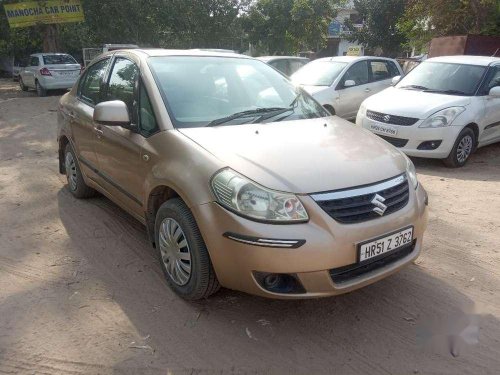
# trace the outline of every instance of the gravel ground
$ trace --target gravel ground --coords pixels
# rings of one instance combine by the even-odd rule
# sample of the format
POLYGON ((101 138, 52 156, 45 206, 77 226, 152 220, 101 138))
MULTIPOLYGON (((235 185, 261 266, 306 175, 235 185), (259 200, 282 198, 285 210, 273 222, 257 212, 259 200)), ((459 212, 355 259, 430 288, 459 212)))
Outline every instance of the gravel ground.
POLYGON ((421 258, 401 272, 367 288, 335 298, 300 301, 273 301, 224 290, 207 301, 191 303, 179 299, 166 286, 143 227, 118 207, 103 197, 82 201, 75 200, 67 191, 65 177, 58 174, 56 146, 56 112, 60 93, 40 99, 32 92, 22 93, 12 81, 0 80, 0 373, 57 374, 119 373, 142 374, 244 373, 359 374, 498 374, 500 370, 500 273, 499 269, 500 217, 500 144, 480 149, 464 169, 446 170, 439 161, 415 160, 419 175, 430 196, 430 221, 421 258))

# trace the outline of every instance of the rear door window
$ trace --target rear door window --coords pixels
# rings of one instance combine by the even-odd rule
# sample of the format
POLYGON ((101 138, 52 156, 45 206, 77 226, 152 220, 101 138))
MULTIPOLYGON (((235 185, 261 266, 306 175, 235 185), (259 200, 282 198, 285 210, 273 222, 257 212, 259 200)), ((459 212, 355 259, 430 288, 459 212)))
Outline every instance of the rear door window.
POLYGON ((80 82, 79 91, 78 95, 81 100, 92 106, 98 104, 101 100, 102 95, 101 95, 103 79, 107 69, 109 61, 109 57, 96 63, 89 67, 86 71, 80 82))
POLYGON ((399 72, 394 62, 390 61, 379 61, 373 60, 375 61, 370 61, 370 68, 371 72, 372 82, 390 79, 401 74, 399 72))

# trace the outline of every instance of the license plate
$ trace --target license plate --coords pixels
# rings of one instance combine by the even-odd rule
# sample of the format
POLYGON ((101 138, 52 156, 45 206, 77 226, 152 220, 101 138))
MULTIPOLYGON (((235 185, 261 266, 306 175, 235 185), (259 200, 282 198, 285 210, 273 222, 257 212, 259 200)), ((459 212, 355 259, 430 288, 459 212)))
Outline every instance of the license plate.
POLYGON ((358 244, 358 262, 363 262, 394 251, 412 243, 413 239, 413 227, 409 227, 382 237, 378 239, 358 244))
POLYGON ((75 72, 71 71, 67 71, 69 72, 59 72, 59 75, 64 76, 71 76, 75 75, 75 72))
POLYGON ((376 123, 371 123, 370 126, 370 130, 374 131, 372 132, 388 135, 394 136, 392 135, 397 135, 397 129, 393 127, 376 123))

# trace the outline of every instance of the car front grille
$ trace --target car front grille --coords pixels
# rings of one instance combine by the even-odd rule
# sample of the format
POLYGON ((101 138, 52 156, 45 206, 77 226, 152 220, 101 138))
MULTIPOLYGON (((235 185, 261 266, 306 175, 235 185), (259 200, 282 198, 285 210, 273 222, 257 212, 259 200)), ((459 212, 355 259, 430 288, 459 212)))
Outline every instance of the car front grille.
POLYGON ((371 119, 383 123, 395 125, 406 126, 411 126, 420 120, 417 118, 412 118, 386 114, 373 111, 367 109, 366 116, 371 119))
POLYGON ((378 134, 375 135, 377 135, 381 138, 385 140, 387 142, 398 148, 400 148, 405 147, 409 140, 407 139, 396 138, 378 134))
POLYGON ((415 248, 416 244, 416 239, 412 243, 395 251, 388 253, 384 257, 376 259, 371 262, 361 264, 357 263, 342 267, 330 270, 329 273, 334 283, 341 284, 352 280, 358 277, 389 265, 411 254, 415 248))
POLYGON ((375 184, 351 189, 315 194, 310 195, 326 213, 335 220, 344 224, 354 224, 363 222, 389 215, 401 209, 407 205, 409 200, 409 184, 405 173, 397 177, 375 184))

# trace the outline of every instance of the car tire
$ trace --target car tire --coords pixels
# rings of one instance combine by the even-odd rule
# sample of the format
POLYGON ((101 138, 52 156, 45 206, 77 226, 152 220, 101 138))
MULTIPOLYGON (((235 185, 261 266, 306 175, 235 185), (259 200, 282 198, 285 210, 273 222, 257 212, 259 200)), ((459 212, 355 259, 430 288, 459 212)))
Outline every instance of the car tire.
POLYGON ((206 298, 218 291, 220 286, 213 268, 209 254, 196 222, 191 212, 184 202, 178 198, 168 200, 162 204, 157 213, 155 223, 155 235, 156 247, 163 273, 170 288, 181 297, 187 300, 197 300, 206 298))
POLYGON ((40 81, 36 81, 36 90, 39 97, 43 97, 47 96, 47 90, 38 82, 40 81))
POLYGON ((446 159, 443 159, 443 163, 450 168, 459 168, 464 166, 468 160, 470 156, 474 151, 476 147, 476 137, 472 129, 468 128, 464 128, 460 133, 457 138, 455 143, 449 155, 446 159))
POLYGON ((28 91, 28 88, 24 83, 21 76, 20 78, 19 76, 19 85, 21 90, 24 91, 28 91))
POLYGON ((72 195, 79 199, 84 199, 93 197, 96 193, 96 191, 87 185, 85 182, 82 174, 74 151, 69 142, 66 146, 64 156, 65 173, 67 178, 68 184, 68 188, 72 195))

